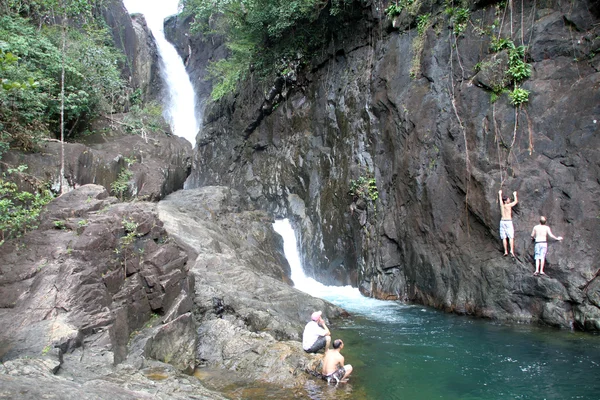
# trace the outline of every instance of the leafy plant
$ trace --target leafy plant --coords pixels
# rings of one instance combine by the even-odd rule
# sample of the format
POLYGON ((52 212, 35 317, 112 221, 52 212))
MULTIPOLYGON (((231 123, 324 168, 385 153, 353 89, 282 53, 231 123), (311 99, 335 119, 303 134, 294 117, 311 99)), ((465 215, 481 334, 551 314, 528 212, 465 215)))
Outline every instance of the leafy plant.
POLYGON ((514 90, 509 93, 509 97, 511 104, 512 104, 516 107, 524 103, 528 102, 529 96, 529 91, 525 89, 517 87, 515 87, 514 90))
POLYGON ((2 245, 6 239, 18 237, 31 230, 37 228, 38 219, 43 206, 52 200, 53 196, 45 184, 39 184, 33 192, 24 191, 20 190, 16 184, 8 179, 11 174, 24 172, 27 166, 21 166, 16 169, 10 169, 0 177, 0 245, 2 245))
POLYGON ((150 102, 141 107, 137 105, 132 106, 129 113, 127 113, 123 119, 122 123, 128 133, 136 134, 143 136, 150 132, 163 132, 166 128, 166 124, 162 114, 162 106, 156 102, 150 102))
POLYGON ((79 132, 86 129, 88 123, 95 115, 123 110, 126 98, 127 85, 120 75, 119 62, 125 57, 112 46, 106 26, 102 20, 93 18, 89 12, 94 2, 86 2, 78 0, 9 0, 0 19, 0 119, 3 134, 0 142, 29 150, 39 139, 51 135, 58 138, 60 129, 61 97, 61 74, 64 65, 64 116, 66 137, 73 137, 79 132), (64 40, 61 27, 46 25, 45 21, 54 21, 65 12, 70 18, 77 10, 86 12, 77 16, 77 23, 65 25, 64 40))
POLYGON ((470 18, 470 11, 468 8, 454 7, 452 1, 446 1, 446 5, 445 12, 450 18, 451 23, 453 26, 453 31, 455 35, 459 35, 466 30, 467 24, 470 18))
POLYGON ((127 261, 132 254, 131 246, 133 245, 136 239, 139 235, 137 229, 138 229, 138 225, 134 220, 130 219, 122 219, 122 225, 126 234, 120 239, 120 243, 119 247, 115 249, 115 254, 123 256, 124 278, 126 277, 127 271, 127 261))
POLYGON ((58 221, 54 221, 54 224, 55 228, 62 230, 66 229, 66 222, 63 220, 56 220, 58 221))
POLYGON ((349 0, 275 0, 271 1, 257 0, 183 0, 183 14, 193 16, 192 30, 202 30, 206 35, 219 34, 225 38, 229 54, 225 61, 219 61, 209 68, 212 72, 210 76, 214 81, 212 97, 215 101, 236 89, 236 84, 251 72, 261 80, 270 81, 291 65, 298 68, 304 65, 311 55, 321 50, 333 39, 347 34, 354 22, 359 21, 360 15, 359 3, 349 0))
POLYGON ((490 46, 490 50, 493 52, 498 52, 504 49, 515 48, 513 41, 507 38, 496 37, 492 39, 490 46))
POLYGON ((384 12, 388 17, 393 18, 401 14, 403 7, 402 3, 398 3, 393 3, 388 6, 384 11, 384 12))
MULTIPOLYGON (((502 82, 498 82, 492 89, 492 95, 491 99, 492 103, 496 101, 501 93, 508 90, 505 88, 508 86, 512 87, 512 91, 509 91, 509 101, 516 107, 524 103, 528 102, 530 92, 517 86, 522 82, 531 76, 531 66, 525 60, 526 46, 515 46, 514 42, 510 39, 497 37, 492 39, 490 46, 491 52, 497 52, 506 50, 508 57, 508 68, 505 73, 505 77, 502 82)), ((482 67, 486 63, 477 63, 482 67)))
POLYGON ((355 180, 351 180, 350 185, 350 189, 349 194, 355 199, 362 199, 366 201, 370 201, 375 202, 379 196, 375 178, 362 176, 355 180))
POLYGON ((428 14, 421 15, 417 17, 417 31, 419 36, 422 36, 427 28, 429 24, 431 14, 427 13, 428 14))
POLYGON ((125 194, 129 191, 129 182, 132 176, 133 176, 133 172, 129 169, 131 165, 136 161, 129 158, 124 158, 127 164, 125 168, 122 168, 116 180, 111 183, 111 192, 123 202, 125 198, 125 194))

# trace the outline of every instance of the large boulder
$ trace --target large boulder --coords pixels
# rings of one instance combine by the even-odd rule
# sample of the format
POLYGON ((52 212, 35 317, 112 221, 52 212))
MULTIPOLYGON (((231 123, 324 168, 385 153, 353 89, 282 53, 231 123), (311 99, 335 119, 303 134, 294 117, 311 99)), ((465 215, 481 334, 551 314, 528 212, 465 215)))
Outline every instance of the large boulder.
MULTIPOLYGON (((152 315, 171 315, 174 308, 180 315, 191 311, 194 281, 188 272, 187 255, 180 247, 169 241, 161 222, 157 217, 154 203, 119 203, 99 185, 85 185, 53 200, 44 211, 40 228, 27 234, 21 239, 8 241, 0 247, 0 323, 5 327, 0 333, 0 360, 5 361, 20 357, 52 356, 58 350, 57 357, 79 348, 89 335, 98 335, 96 342, 103 343, 112 353, 112 362, 117 363, 127 359, 129 336, 143 328, 152 315)), ((178 361, 178 366, 190 368, 178 361)))
POLYGON ((346 315, 345 311, 332 304, 299 291, 291 286, 289 267, 283 255, 282 239, 272 228, 273 219, 263 212, 248 210, 251 206, 244 202, 237 191, 224 187, 205 187, 173 193, 158 203, 159 216, 169 234, 196 256, 190 271, 195 277, 195 314, 198 326, 198 339, 197 358, 203 365, 235 371, 237 375, 250 380, 259 380, 287 387, 298 385, 311 377, 303 371, 314 367, 315 356, 305 354, 300 345, 303 328, 313 310, 323 310, 328 317, 334 319, 346 315))
MULTIPOLYGON (((64 143, 65 182, 67 191, 86 184, 101 184, 111 194, 114 183, 121 180, 124 172, 132 172, 125 182, 126 187, 122 194, 126 198, 135 197, 142 200, 155 201, 174 191, 182 188, 191 168, 191 160, 192 148, 187 140, 161 132, 148 134, 144 136, 128 134, 122 129, 124 115, 115 115, 108 119, 99 119, 94 124, 95 134, 82 138, 80 143, 64 143)), ((36 152, 27 153, 18 151, 10 151, 3 155, 0 171, 4 171, 11 167, 15 168, 20 165, 27 165, 27 175, 32 176, 37 181, 49 183, 54 191, 60 190, 61 150, 60 142, 42 142, 36 152)))

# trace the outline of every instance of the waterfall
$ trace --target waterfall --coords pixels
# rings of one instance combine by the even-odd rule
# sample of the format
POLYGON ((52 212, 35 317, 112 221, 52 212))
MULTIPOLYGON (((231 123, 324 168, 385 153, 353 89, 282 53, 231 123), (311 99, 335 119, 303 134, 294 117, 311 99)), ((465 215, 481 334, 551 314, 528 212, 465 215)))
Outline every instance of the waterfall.
POLYGON ((290 266, 291 272, 291 277, 295 288, 316 297, 327 300, 351 312, 363 315, 377 321, 396 321, 400 318, 398 314, 398 309, 409 307, 395 301, 387 301, 370 298, 363 296, 358 289, 351 286, 327 286, 305 275, 302 267, 297 248, 297 243, 294 231, 288 219, 276 220, 273 227, 276 232, 282 236, 284 243, 284 252, 290 266))
POLYGON ((199 124, 196 115, 196 99, 195 92, 181 58, 172 44, 167 41, 164 34, 164 19, 179 12, 178 0, 124 0, 125 6, 130 13, 140 13, 144 15, 148 26, 153 35, 158 49, 161 66, 161 76, 168 92, 167 96, 164 100, 164 110, 163 115, 170 126, 174 134, 184 138, 195 147, 199 124))

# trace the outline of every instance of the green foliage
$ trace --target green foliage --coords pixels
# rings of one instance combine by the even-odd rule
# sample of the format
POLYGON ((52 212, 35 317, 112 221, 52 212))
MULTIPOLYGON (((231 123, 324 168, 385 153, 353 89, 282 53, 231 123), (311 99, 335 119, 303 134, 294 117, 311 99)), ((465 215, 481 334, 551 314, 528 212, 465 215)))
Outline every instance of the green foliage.
POLYGON ((54 221, 54 224, 55 228, 62 230, 65 230, 66 228, 66 222, 63 220, 56 220, 58 221, 54 221))
POLYGON ((511 104, 512 104, 516 107, 524 103, 528 102, 529 96, 529 91, 522 88, 516 87, 515 87, 513 91, 509 92, 509 97, 511 104))
POLYGON ((467 25, 470 18, 470 11, 468 8, 458 7, 454 6, 454 2, 450 0, 447 0, 446 3, 445 13, 450 17, 451 24, 453 25, 453 31, 455 35, 459 35, 466 30, 467 25))
POLYGON ((121 77, 118 62, 124 57, 110 43, 108 31, 104 27, 103 21, 91 19, 88 12, 92 3, 84 1, 27 1, 9 1, 8 14, 0 16, 0 79, 2 83, 0 90, 0 126, 5 134, 0 139, 2 143, 29 150, 39 139, 53 134, 58 137, 59 127, 61 76, 64 57, 65 79, 65 124, 67 135, 72 137, 86 128, 90 119, 97 115, 121 110, 126 98, 127 87, 121 77), (64 11, 69 15, 78 14, 79 28, 67 28, 65 50, 63 55, 61 27, 39 24, 35 27, 30 20, 19 17, 16 13, 26 14, 32 12, 44 22, 44 15, 64 11), (84 18, 77 13, 83 10, 88 18, 84 18))
POLYGON ((375 178, 362 176, 355 180, 351 180, 349 194, 355 199, 362 199, 366 201, 370 201, 375 202, 379 196, 375 178))
POLYGON ((526 46, 515 46, 514 42, 510 39, 497 37, 492 39, 490 46, 491 52, 497 52, 506 50, 508 55, 508 69, 506 73, 507 80, 493 89, 492 102, 495 102, 500 94, 506 90, 506 86, 509 85, 513 87, 513 91, 509 91, 509 101, 516 107, 524 103, 528 102, 530 92, 517 86, 522 82, 531 76, 531 66, 525 60, 526 46))
POLYGON ((21 166, 16 169, 10 169, 0 177, 0 245, 2 245, 6 239, 18 237, 31 230, 37 228, 38 219, 43 206, 52 200, 53 196, 46 186, 41 185, 33 192, 21 191, 15 183, 9 180, 11 174, 22 173, 26 170, 27 166, 21 166))
POLYGON ((137 230, 139 225, 134 220, 130 218, 130 219, 122 219, 122 225, 126 234, 122 237, 121 236, 119 247, 114 250, 115 254, 122 255, 123 259, 123 265, 124 277, 126 277, 127 260, 133 255, 132 247, 139 236, 140 236, 137 230))
POLYGON ((493 37, 490 46, 490 50, 493 52, 498 52, 504 49, 510 49, 510 48, 514 49, 515 47, 513 41, 507 38, 495 37, 493 37))
POLYGON ((396 2, 389 5, 384 11, 384 12, 388 17, 393 18, 396 16, 400 15, 403 10, 415 4, 415 0, 397 0, 396 2))
POLYGON ((393 18, 401 14, 403 8, 402 4, 392 3, 384 10, 384 12, 388 17, 393 18))
POLYGON ((269 80, 289 69, 301 66, 311 53, 321 50, 333 38, 344 35, 344 29, 351 30, 351 24, 343 24, 350 21, 348 17, 357 6, 352 0, 248 0, 183 0, 184 14, 194 16, 192 30, 202 30, 206 35, 219 34, 225 37, 229 53, 227 60, 217 62, 209 67, 210 76, 214 80, 212 99, 216 100, 235 90, 237 83, 245 78, 250 71, 263 80, 269 80))
POLYGON ((129 168, 135 161, 126 158, 127 166, 121 170, 116 180, 111 183, 111 189, 112 193, 122 201, 124 201, 125 197, 129 190, 129 182, 132 176, 133 176, 133 172, 129 168))
POLYGON ((421 15, 417 17, 417 31, 420 37, 421 36, 422 36, 428 27, 429 26, 430 16, 431 16, 428 12, 427 14, 421 15))
POLYGON ((151 102, 146 104, 145 104, 143 108, 138 105, 133 105, 123 119, 123 123, 126 131, 133 134, 144 135, 150 132, 160 132, 164 131, 166 123, 162 115, 163 108, 159 103, 151 102))

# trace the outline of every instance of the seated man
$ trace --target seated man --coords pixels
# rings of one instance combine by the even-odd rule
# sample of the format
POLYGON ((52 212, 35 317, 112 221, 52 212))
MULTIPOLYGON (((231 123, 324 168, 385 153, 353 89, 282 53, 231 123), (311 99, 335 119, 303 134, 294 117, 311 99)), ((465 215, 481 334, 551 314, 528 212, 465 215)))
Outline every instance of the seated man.
POLYGON ((342 339, 336 339, 333 343, 333 349, 326 351, 323 363, 322 374, 324 379, 329 383, 333 380, 337 383, 342 382, 346 382, 348 377, 352 372, 353 368, 350 364, 344 365, 344 358, 341 354, 341 350, 344 346, 342 339))
POLYGON ((311 320, 305 327, 303 334, 303 349, 308 353, 315 353, 324 348, 325 351, 329 349, 331 337, 330 336, 330 332, 322 318, 322 311, 316 311, 311 315, 311 320))

